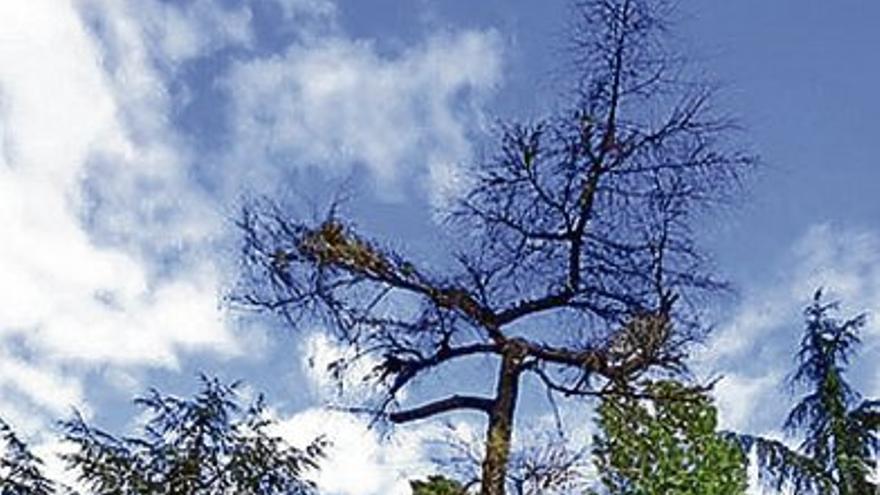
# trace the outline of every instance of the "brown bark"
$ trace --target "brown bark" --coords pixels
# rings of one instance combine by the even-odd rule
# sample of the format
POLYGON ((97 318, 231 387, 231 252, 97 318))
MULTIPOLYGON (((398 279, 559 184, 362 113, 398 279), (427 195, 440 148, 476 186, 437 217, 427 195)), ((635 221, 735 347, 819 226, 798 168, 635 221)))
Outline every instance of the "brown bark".
POLYGON ((499 373, 496 396, 489 415, 486 442, 486 452, 482 467, 482 478, 481 495, 505 495, 505 481, 511 446, 511 437, 522 363, 527 354, 527 347, 523 341, 511 340, 506 343, 502 353, 501 367, 499 373))

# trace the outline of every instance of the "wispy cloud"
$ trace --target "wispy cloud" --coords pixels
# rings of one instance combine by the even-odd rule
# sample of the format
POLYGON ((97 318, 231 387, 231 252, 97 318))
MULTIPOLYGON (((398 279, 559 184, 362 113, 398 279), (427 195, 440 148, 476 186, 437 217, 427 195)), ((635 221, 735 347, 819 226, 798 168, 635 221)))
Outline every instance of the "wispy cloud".
POLYGON ((383 54, 368 40, 353 40, 336 26, 336 4, 325 0, 246 1, 227 6, 205 0, 182 3, 147 0, 135 3, 104 0, 0 2, 0 221, 4 226, 4 242, 0 244, 0 345, 5 360, 0 370, 0 393, 22 399, 2 404, 3 415, 25 419, 58 414, 69 405, 87 407, 87 377, 138 376, 136 368, 181 366, 189 352, 207 350, 222 357, 242 353, 242 344, 226 320, 216 297, 230 277, 222 255, 229 199, 243 187, 260 190, 271 173, 252 173, 255 167, 273 168, 306 163, 328 170, 363 165, 379 183, 388 186, 419 177, 430 184, 424 189, 436 194, 453 182, 455 165, 471 153, 469 134, 481 97, 500 81, 500 43, 493 32, 463 31, 429 35, 411 49, 394 55, 383 54), (221 126, 233 130, 227 147, 205 152, 178 122, 199 93, 218 90, 230 110, 221 126), (279 48, 265 42, 257 25, 258 9, 275 8, 287 25, 297 25, 306 35, 281 37, 279 48), (193 76, 190 69, 201 60, 216 64, 216 70, 193 76))
POLYGON ((223 84, 232 97, 234 112, 233 157, 240 162, 279 166, 312 167, 346 170, 355 165, 365 166, 383 189, 394 190, 402 177, 417 177, 429 184, 421 189, 441 199, 457 181, 456 169, 472 152, 468 134, 479 114, 474 105, 500 81, 500 43, 494 32, 467 31, 434 35, 421 44, 394 56, 382 56, 371 41, 335 37, 308 44, 291 46, 284 54, 237 63, 223 84))
POLYGON ((303 411, 284 420, 279 427, 279 433, 295 445, 305 445, 319 435, 324 435, 331 442, 327 457, 321 464, 321 468, 313 478, 323 493, 338 495, 407 495, 411 492, 408 480, 433 473, 426 453, 431 440, 444 432, 440 427, 432 423, 397 429, 391 434, 385 435, 375 429, 370 429, 368 420, 343 413, 315 408, 303 411))
POLYGON ((354 352, 331 340, 325 333, 314 331, 303 337, 298 354, 304 378, 298 389, 310 391, 316 406, 283 418, 279 426, 279 433, 295 445, 305 445, 318 436, 323 435, 331 442, 326 458, 313 478, 323 493, 339 495, 408 495, 411 491, 408 480, 434 472, 428 452, 431 443, 445 433, 439 421, 424 421, 414 425, 396 426, 392 430, 372 425, 372 415, 347 413, 337 407, 375 395, 375 381, 367 380, 377 362, 374 358, 354 360, 353 365, 339 370, 340 374, 335 378, 331 376, 330 365, 343 357, 350 361, 354 352))
POLYGON ((808 229, 791 247, 788 259, 759 285, 744 287, 743 301, 733 313, 727 325, 722 325, 714 335, 706 350, 698 356, 698 365, 702 371, 722 373, 726 376, 717 389, 723 426, 757 433, 777 427, 782 421, 788 402, 777 398, 786 391, 783 385, 784 378, 794 365, 794 357, 803 329, 802 310, 816 289, 822 286, 831 300, 840 299, 843 316, 865 311, 873 316, 866 327, 861 357, 855 361, 852 376, 859 389, 871 396, 880 396, 880 374, 872 364, 880 357, 880 328, 877 317, 880 313, 880 234, 867 230, 821 223, 808 229))
MULTIPOLYGON (((54 414, 69 405, 82 405, 83 399, 75 374, 60 378, 75 363, 114 363, 118 365, 175 365, 179 350, 206 348, 234 352, 234 340, 219 318, 215 293, 216 274, 210 264, 195 264, 161 280, 153 275, 155 263, 136 248, 142 238, 180 243, 187 229, 184 222, 137 222, 109 230, 116 238, 99 240, 88 229, 88 217, 98 211, 88 185, 102 183, 92 166, 97 156, 113 157, 115 169, 107 182, 133 184, 145 177, 156 179, 157 190, 180 188, 173 171, 180 158, 165 136, 169 131, 156 114, 166 107, 150 64, 134 55, 121 57, 116 72, 107 70, 105 54, 72 3, 36 0, 28 3, 4 2, 0 6, 0 32, 0 97, 2 101, 2 152, 0 156, 0 219, 4 226, 4 242, 0 244, 0 296, 5 302, 0 312, 0 342, 8 355, 0 380, 5 388, 13 387, 34 405, 47 407, 54 414), (152 105, 156 108, 141 115, 139 110, 152 105), (137 114, 137 124, 125 116, 137 114)), ((166 197, 135 196, 130 189, 119 195, 120 201, 103 205, 120 213, 148 208, 173 208, 166 197)), ((144 41, 130 32, 133 48, 144 41)))
POLYGON ((306 379, 305 388, 309 390, 317 403, 326 404, 335 401, 347 402, 351 400, 361 400, 375 394, 375 379, 373 371, 380 361, 374 356, 357 356, 354 350, 335 342, 322 331, 314 331, 303 337, 298 354, 301 359, 302 374, 306 379), (348 363, 343 367, 339 367, 338 363, 348 363))

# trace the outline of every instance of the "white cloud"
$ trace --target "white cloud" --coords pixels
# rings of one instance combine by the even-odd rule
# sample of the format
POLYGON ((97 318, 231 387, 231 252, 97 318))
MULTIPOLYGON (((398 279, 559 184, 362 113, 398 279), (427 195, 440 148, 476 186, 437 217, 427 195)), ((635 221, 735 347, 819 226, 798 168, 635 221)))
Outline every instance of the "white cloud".
MULTIPOLYGON (((64 416, 71 405, 89 413, 84 380, 94 370, 129 394, 142 366, 178 366, 182 352, 206 348, 229 356, 241 348, 218 310, 216 293, 223 280, 209 249, 223 222, 217 202, 192 188, 190 167, 196 158, 185 139, 171 124, 171 114, 187 102, 168 90, 178 68, 190 60, 229 46, 248 47, 253 41, 250 10, 244 7, 223 12, 211 2, 199 0, 191 3, 35 0, 30 2, 0 2, 0 217, 6 240, 0 244, 0 348, 4 349, 0 371, 0 413, 21 430, 41 437, 46 453, 59 447, 39 433, 50 417, 64 416), (164 270, 160 258, 174 260, 173 270, 164 270)), ((323 43, 293 46, 281 57, 242 62, 227 80, 238 109, 234 128, 244 140, 239 154, 264 146, 269 153, 294 150, 300 158, 326 166, 340 157, 363 162, 386 186, 415 171, 403 169, 412 161, 431 179, 433 192, 454 179, 453 164, 471 153, 463 115, 475 115, 460 92, 488 90, 498 80, 498 46, 491 32, 438 36, 397 58, 382 58, 370 44, 337 37, 323 43), (259 105, 268 105, 281 125, 264 124, 248 130, 248 123, 259 105)), ((299 431, 327 432, 339 439, 319 482, 331 493, 409 493, 407 477, 426 471, 421 440, 432 430, 421 425, 417 433, 400 430, 387 442, 355 417, 310 410, 289 421, 299 431)), ((289 18, 311 12, 333 18, 332 2, 288 0, 281 5, 289 18)), ((311 374, 323 369, 336 351, 328 341, 310 340, 316 359, 311 374)), ((226 186, 235 188, 248 171, 239 169, 241 154, 221 164, 226 186)), ((328 386, 313 376, 318 397, 327 398, 328 386)), ((357 371, 362 376, 373 367, 365 360, 357 371)), ((361 381, 349 388, 369 392, 361 381)), ((268 154, 249 157, 248 164, 268 154)))
MULTIPOLYGON (((475 455, 481 457, 482 422, 466 415, 449 415, 402 425, 371 424, 370 414, 355 414, 342 411, 335 405, 341 403, 362 404, 377 393, 365 379, 371 373, 378 360, 372 357, 356 360, 341 375, 342 389, 337 388, 340 382, 330 376, 326 366, 340 358, 351 358, 353 353, 320 331, 312 331, 303 339, 299 354, 306 388, 311 391, 318 403, 326 406, 307 409, 284 419, 280 424, 280 434, 296 446, 303 446, 322 434, 331 442, 327 459, 321 462, 321 468, 314 478, 322 493, 334 495, 408 495, 412 492, 408 480, 424 478, 441 470, 433 461, 439 453, 447 451, 451 447, 442 442, 458 439, 475 449, 475 455)), ((468 468, 480 469, 478 464, 468 468)))
POLYGON ((779 373, 772 373, 757 377, 751 377, 734 373, 726 375, 716 386, 714 392, 717 398, 717 406, 719 410, 719 428, 724 430, 739 431, 753 431, 752 422, 756 406, 772 399, 773 395, 781 392, 780 382, 783 376, 779 373))
POLYGON ((336 400, 362 400, 374 394, 375 380, 371 380, 373 371, 380 361, 374 355, 357 357, 355 352, 333 341, 325 332, 313 331, 302 338, 298 355, 302 356, 301 367, 309 388, 317 402, 322 404, 336 400), (333 376, 333 366, 340 361, 347 363, 344 368, 338 368, 339 374, 338 379, 333 376))
POLYGON ((326 459, 321 462, 321 468, 313 477, 322 493, 333 495, 410 495, 409 480, 420 477, 432 472, 431 467, 426 461, 425 442, 439 433, 438 428, 424 423, 415 428, 398 428, 384 439, 375 429, 369 429, 367 421, 349 414, 317 408, 301 412, 281 422, 278 433, 294 445, 304 446, 322 434, 331 442, 326 459))
MULTIPOLYGON (((797 318, 815 290, 821 287, 830 295, 830 299, 840 299, 844 313, 865 311, 880 314, 880 235, 869 231, 839 228, 828 224, 821 224, 812 227, 795 243, 791 251, 794 261, 784 268, 785 274, 768 287, 758 288, 748 295, 730 323, 716 333, 711 344, 710 356, 714 359, 740 355, 749 352, 760 342, 757 337, 781 326, 799 328, 800 320, 791 320, 792 316, 797 318)), ((880 325, 868 325, 866 332, 870 338, 880 337, 880 325)))
POLYGON ((337 5, 331 0, 280 0, 278 2, 282 9, 286 20, 289 20, 300 15, 327 17, 331 18, 337 14, 337 5))
POLYGON ((146 20, 145 29, 151 38, 162 50, 167 59, 174 62, 180 62, 199 56, 205 56, 208 52, 231 45, 249 45, 252 41, 251 20, 252 14, 245 5, 235 9, 227 9, 210 0, 196 0, 187 3, 141 2, 128 6, 140 11, 139 15, 146 20), (150 12, 142 12, 146 7, 150 12))
POLYGON ((381 184, 391 187, 405 176, 424 178, 431 183, 424 188, 437 195, 456 180, 455 164, 471 154, 468 120, 480 116, 475 104, 500 80, 499 41, 492 31, 438 34, 396 56, 381 55, 371 42, 350 40, 335 27, 335 4, 325 0, 278 0, 287 23, 303 15, 321 19, 333 36, 322 41, 311 35, 295 38, 282 54, 241 59, 222 80, 233 107, 234 148, 208 157, 196 155, 190 137, 175 127, 174 118, 193 94, 218 82, 209 80, 189 88, 180 71, 188 62, 234 47, 251 55, 259 33, 254 31, 252 2, 228 8, 207 0, 179 3, 161 1, 121 2, 110 0, 33 0, 26 2, 0 2, 0 222, 5 226, 0 247, 0 346, 6 359, 0 369, 0 390, 25 401, 2 401, 0 413, 33 432, 43 412, 57 417, 69 404, 87 409, 85 379, 100 370, 101 379, 133 388, 142 367, 177 367, 186 352, 205 349, 226 356, 241 352, 242 347, 218 308, 217 291, 225 281, 213 243, 222 238, 225 193, 250 186, 251 164, 281 156, 327 168, 339 162, 362 162, 381 184), (199 160, 217 161, 218 198, 194 186, 194 164, 199 160))
MULTIPOLYGON (((144 366, 176 367, 186 351, 206 349, 227 356, 242 349, 220 313, 216 293, 223 280, 211 244, 222 228, 222 206, 192 185, 192 165, 198 158, 171 118, 198 88, 169 89, 187 62, 232 46, 247 49, 255 43, 250 3, 226 10, 207 0, 189 2, 88 0, 32 0, 28 2, 0 2, 0 222, 5 226, 0 255, 0 413, 24 433, 36 435, 39 452, 49 455, 65 447, 47 436, 47 418, 65 416, 73 405, 89 414, 85 377, 95 375, 130 394, 144 366)), ((479 115, 472 105, 499 80, 499 42, 491 31, 438 35, 395 57, 382 56, 370 42, 350 40, 338 33, 326 41, 297 42, 280 55, 239 62, 224 83, 234 103, 235 154, 219 164, 220 186, 232 189, 250 172, 240 167, 285 153, 326 168, 338 161, 363 163, 382 185, 392 187, 405 175, 426 177, 435 196, 456 180, 455 165, 471 153, 466 120, 479 115)), ((386 439, 355 416, 310 408, 285 422, 289 434, 302 440, 326 433, 336 442, 317 480, 327 494, 409 494, 408 478, 429 473, 424 442, 436 433, 430 423, 397 430, 386 439)), ((315 360, 307 371, 319 400, 329 399, 330 387, 322 372, 340 350, 319 336, 303 343, 315 360)), ((285 0, 279 3, 288 20, 304 15, 320 15, 332 27, 335 5, 324 0, 285 0)), ((370 390, 360 379, 376 364, 365 359, 350 373, 349 390, 366 395, 370 390)), ((50 470, 64 477, 62 465, 51 463, 50 470)))
MULTIPOLYGON (((853 229, 845 229, 828 224, 820 224, 811 228, 797 244, 794 251, 799 261, 799 276, 792 288, 795 293, 811 294, 817 287, 824 287, 831 292, 831 296, 840 300, 845 312, 862 311, 866 310, 873 314, 880 314, 880 234, 872 231, 853 229)), ((869 335, 880 337, 880 325, 869 325, 866 329, 869 335)))
POLYGON ((61 456, 65 454, 72 454, 76 452, 75 446, 71 442, 66 442, 57 438, 41 438, 39 443, 30 442, 29 445, 31 452, 43 461, 42 471, 45 476, 64 487, 68 487, 77 491, 74 493, 88 493, 85 486, 76 477, 75 473, 66 469, 66 462, 61 456))
MULTIPOLYGON (((280 422, 279 433, 295 445, 303 446, 322 434, 331 442, 327 458, 321 462, 321 468, 313 478, 322 492, 335 495, 407 495, 411 492, 408 481, 432 472, 426 449, 428 442, 439 435, 439 429, 436 422, 424 422, 411 426, 398 426, 384 435, 376 428, 371 428, 369 416, 346 413, 338 410, 315 407, 300 412, 280 422)), ((332 377, 327 366, 341 358, 351 359, 352 354, 349 350, 334 342, 324 332, 314 331, 305 336, 300 346, 301 365, 307 388, 319 404, 333 404, 363 401, 375 393, 371 388, 372 382, 366 381, 377 361, 373 358, 358 359, 343 370, 339 380, 332 377)))
POLYGON ((365 166, 386 190, 394 190, 403 175, 425 177, 430 184, 424 188, 438 198, 455 186, 457 165, 471 154, 467 122, 479 116, 468 104, 498 83, 500 76, 499 41, 493 32, 464 32, 434 36, 422 44, 393 57, 381 56, 372 43, 337 37, 311 44, 291 46, 283 55, 242 62, 231 71, 225 85, 233 98, 235 111, 234 159, 250 163, 278 163, 346 170, 353 163, 365 166))
POLYGON ((107 52, 89 30, 72 2, 36 0, 27 2, 0 2, 0 91, 2 130, 0 161, 0 220, 4 227, 4 242, 0 244, 0 299, 0 344, 5 348, 18 339, 30 357, 10 356, 0 371, 0 382, 14 387, 35 405, 57 414, 70 405, 83 405, 80 379, 88 368, 71 368, 72 363, 114 363, 120 365, 175 365, 180 350, 208 348, 232 353, 236 346, 219 313, 216 297, 218 275, 210 263, 188 263, 172 276, 156 278, 154 262, 137 248, 146 243, 166 246, 204 237, 202 210, 145 222, 145 210, 173 212, 176 206, 198 203, 185 190, 180 167, 183 155, 170 137, 167 120, 168 101, 152 63, 146 56, 145 39, 136 17, 114 9, 122 4, 89 2, 88 6, 105 8, 103 28, 125 47, 110 66, 107 52), (90 188, 82 188, 84 182, 116 193, 104 199, 102 214, 126 220, 104 222, 104 230, 116 237, 102 242, 93 236, 83 218, 96 212, 90 188), (108 175, 96 178, 95 157, 112 158, 114 163, 100 170, 108 175), (138 196, 134 185, 152 179, 155 193, 138 196))
POLYGON ((75 380, 64 376, 60 370, 49 364, 30 362, 4 352, 0 352, 0 390, 11 389, 22 395, 28 396, 32 399, 36 406, 46 408, 58 415, 67 414, 70 406, 80 406, 84 405, 82 386, 75 380), (40 390, 38 394, 33 393, 40 390))
POLYGON ((811 227, 793 246, 790 260, 780 271, 784 273, 767 286, 752 288, 727 324, 719 328, 712 338, 705 352, 697 356, 697 367, 705 374, 722 373, 725 377, 716 389, 723 421, 727 427, 746 428, 750 426, 761 429, 781 423, 786 400, 768 400, 785 393, 782 384, 785 374, 791 370, 803 327, 802 310, 818 287, 823 287, 828 294, 828 300, 841 300, 841 315, 849 316, 864 311, 873 316, 864 331, 861 356, 854 361, 852 378, 860 389, 870 396, 880 396, 880 372, 870 364, 880 357, 880 328, 876 315, 880 315, 880 235, 871 231, 821 224, 811 227))

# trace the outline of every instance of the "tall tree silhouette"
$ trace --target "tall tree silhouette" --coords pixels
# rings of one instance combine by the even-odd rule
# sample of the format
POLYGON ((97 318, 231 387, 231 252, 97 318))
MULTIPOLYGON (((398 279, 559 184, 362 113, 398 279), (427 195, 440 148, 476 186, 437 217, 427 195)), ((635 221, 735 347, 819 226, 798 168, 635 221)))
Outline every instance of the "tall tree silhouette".
POLYGON ((803 438, 796 452, 779 442, 743 435, 739 437, 746 449, 756 448, 764 480, 780 487, 789 482, 798 493, 808 492, 844 495, 860 495, 874 493, 872 489, 878 488, 868 480, 877 466, 877 457, 880 452, 880 400, 864 400, 847 381, 845 374, 860 342, 859 332, 866 323, 865 313, 844 320, 834 316, 839 303, 822 301, 822 290, 817 290, 810 305, 805 310, 806 326, 797 356, 797 367, 790 379, 791 385, 807 392, 790 412, 784 424, 787 433, 803 438))
POLYGON ((599 395, 609 383, 631 383, 654 370, 682 371, 686 345, 703 332, 695 306, 724 285, 712 276, 690 229, 696 216, 737 190, 738 178, 755 160, 735 145, 733 122, 712 107, 714 86, 697 80, 669 41, 669 4, 659 0, 588 0, 575 4, 571 70, 576 89, 568 108, 535 122, 500 124, 497 153, 470 169, 469 189, 450 210, 443 228, 456 263, 434 268, 388 248, 359 231, 351 219, 334 206, 325 217, 311 222, 270 203, 255 203, 244 209, 240 224, 244 233, 245 276, 236 300, 251 306, 276 311, 295 325, 313 318, 322 319, 341 342, 379 361, 374 377, 387 385, 381 402, 368 407, 394 423, 406 423, 453 411, 476 411, 488 418, 482 474, 482 495, 503 494, 512 432, 523 374, 532 373, 552 394, 599 395), (485 374, 485 386, 495 388, 490 395, 463 395, 453 388, 436 401, 404 407, 397 398, 415 379, 478 356, 495 358, 495 372, 485 374))

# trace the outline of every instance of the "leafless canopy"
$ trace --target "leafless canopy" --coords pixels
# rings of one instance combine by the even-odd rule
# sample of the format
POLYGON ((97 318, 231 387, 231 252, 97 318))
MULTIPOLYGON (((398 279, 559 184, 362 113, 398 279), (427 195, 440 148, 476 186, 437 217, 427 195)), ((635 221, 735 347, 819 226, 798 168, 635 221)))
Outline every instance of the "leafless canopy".
POLYGON ((579 395, 602 393, 611 384, 622 386, 655 369, 682 370, 685 345, 700 331, 692 303, 724 287, 708 271, 692 230, 696 216, 737 190, 740 176, 755 160, 734 145, 735 125, 712 107, 714 87, 696 80, 695 73, 670 47, 665 3, 645 0, 588 0, 575 4, 572 76, 577 88, 568 109, 534 122, 499 125, 497 150, 471 169, 470 188, 450 210, 444 227, 457 264, 433 270, 367 236, 335 208, 317 222, 304 221, 278 207, 258 203, 244 210, 240 223, 244 233, 245 289, 238 300, 255 307, 276 310, 294 323, 317 316, 329 321, 339 339, 380 360, 374 378, 387 384, 385 400, 375 409, 393 422, 407 422, 462 408, 486 412, 492 425, 511 422, 521 373, 534 373, 552 392, 579 395), (401 410, 394 397, 415 379, 468 356, 493 355, 501 360, 494 397, 452 395, 424 405, 401 410))
MULTIPOLYGON (((506 483, 507 491, 513 495, 559 495, 575 493, 588 493, 595 480, 590 476, 589 447, 583 439, 575 440, 556 430, 528 428, 524 441, 511 451, 506 483)), ((442 454, 435 456, 435 463, 442 466, 445 473, 462 482, 468 492, 479 485, 481 476, 480 465, 485 450, 481 441, 455 429, 451 424, 445 439, 439 443, 442 454)))

